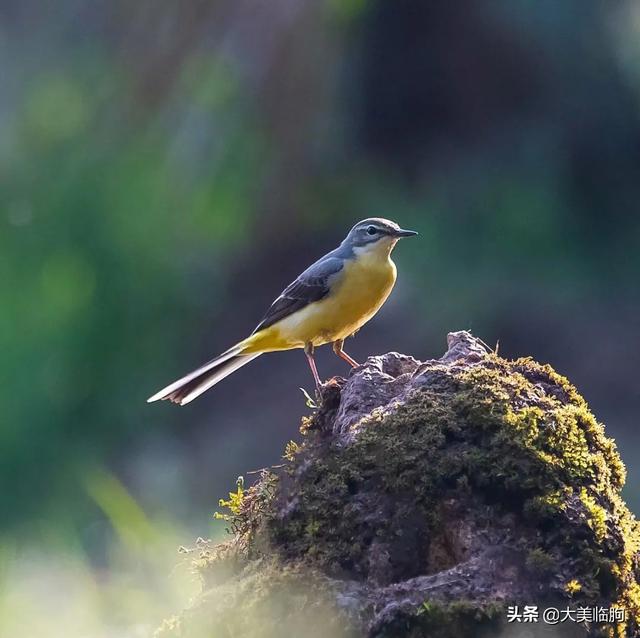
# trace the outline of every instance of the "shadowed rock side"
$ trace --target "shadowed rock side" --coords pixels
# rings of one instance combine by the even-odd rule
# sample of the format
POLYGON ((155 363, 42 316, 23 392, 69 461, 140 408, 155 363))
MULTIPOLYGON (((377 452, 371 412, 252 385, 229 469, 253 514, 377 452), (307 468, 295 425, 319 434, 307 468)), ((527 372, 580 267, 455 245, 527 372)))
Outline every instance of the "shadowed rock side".
POLYGON ((626 473, 615 447, 573 386, 550 368, 526 358, 509 362, 492 353, 466 331, 448 335, 448 352, 440 359, 423 362, 395 353, 370 358, 346 380, 335 378, 326 385, 322 406, 302 421, 302 442, 287 445, 284 468, 264 473, 256 484, 234 495, 228 516, 232 538, 221 545, 201 542, 191 551, 204 591, 191 607, 165 623, 158 632, 164 638, 312 636, 322 638, 367 637, 598 636, 636 636, 640 614, 639 527, 619 495, 626 473), (560 607, 621 606, 626 610, 627 623, 565 623, 556 626, 507 624, 506 607, 510 604, 560 607))

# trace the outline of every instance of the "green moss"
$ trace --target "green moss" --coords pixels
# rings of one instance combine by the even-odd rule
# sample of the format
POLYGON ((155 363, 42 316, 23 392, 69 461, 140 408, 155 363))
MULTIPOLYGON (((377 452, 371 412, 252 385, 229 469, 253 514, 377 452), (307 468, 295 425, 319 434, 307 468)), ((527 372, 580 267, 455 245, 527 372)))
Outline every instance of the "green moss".
POLYGON ((291 440, 287 444, 284 451, 283 456, 284 459, 291 462, 294 460, 296 454, 299 452, 300 448, 299 444, 291 440))
POLYGON ((607 514, 605 509, 597 503, 595 497, 590 495, 586 488, 582 487, 579 498, 585 509, 587 514, 587 522, 594 534, 598 542, 601 543, 605 540, 607 533, 607 514))
POLYGON ((539 547, 536 547, 528 551, 526 558, 526 568, 536 576, 543 576, 548 574, 553 571, 556 559, 548 552, 539 547))
POLYGON ((296 565, 285 565, 273 558, 256 560, 242 570, 241 577, 233 577, 204 593, 194 606, 178 617, 164 622, 154 638, 281 638, 285 636, 303 636, 311 638, 355 638, 349 619, 336 609, 326 578, 296 565))
MULTIPOLYGON (((269 568, 274 584, 288 565, 298 565, 332 577, 382 586, 442 571, 463 560, 469 547, 455 539, 462 522, 487 530, 502 520, 516 536, 510 542, 521 555, 523 567, 545 599, 572 599, 573 604, 618 604, 627 608, 628 628, 601 627, 602 635, 615 636, 617 631, 635 632, 640 620, 640 589, 637 583, 640 536, 637 522, 619 495, 625 479, 625 470, 615 447, 573 386, 550 368, 523 358, 512 363, 490 354, 478 366, 431 365, 428 384, 412 391, 400 405, 373 411, 352 426, 348 444, 327 435, 336 406, 326 405, 302 422, 303 442, 286 446, 285 457, 288 462, 281 480, 269 473, 234 501, 230 517, 234 538, 223 550, 200 559, 197 567, 207 582, 214 582, 211 575, 230 565, 233 573, 256 568, 255 560, 278 559, 269 568)), ((490 626, 498 617, 502 601, 429 602, 399 615, 405 633, 387 634, 414 636, 473 636, 468 627, 490 626)))
POLYGON ((567 594, 571 597, 578 593, 582 590, 582 586, 578 580, 572 579, 571 581, 567 582, 564 588, 567 594))
MULTIPOLYGON (((413 529, 425 538, 433 537, 443 523, 439 508, 446 494, 458 494, 462 483, 497 510, 510 511, 539 526, 542 532, 536 540, 527 540, 526 564, 538 577, 550 571, 555 560, 549 549, 559 542, 563 552, 571 556, 577 569, 570 580, 581 580, 584 598, 622 600, 630 596, 631 566, 627 559, 635 551, 636 539, 626 548, 607 547, 607 509, 616 509, 621 525, 631 525, 633 518, 620 499, 619 490, 624 481, 624 468, 613 445, 570 383, 549 368, 524 359, 511 364, 494 356, 487 364, 453 375, 443 369, 433 383, 438 391, 427 388, 413 394, 406 403, 390 413, 372 415, 354 426, 359 432, 354 442, 345 448, 329 448, 318 454, 315 446, 323 444, 311 436, 295 461, 298 468, 312 456, 316 459, 297 483, 296 507, 290 516, 270 523, 273 544, 286 556, 307 557, 321 567, 364 579, 369 578, 368 548, 376 538, 392 539, 410 513, 413 529), (389 495, 393 504, 385 518, 371 525, 360 508, 350 506, 350 496, 372 491, 374 484, 376 492, 389 495), (552 540, 554 524, 564 531, 559 539, 552 540)), ((392 582, 406 566, 395 565, 392 547, 388 578, 392 582)))
POLYGON ((552 520, 566 511, 568 499, 574 491, 570 488, 562 488, 564 489, 553 490, 541 495, 534 496, 525 501, 523 509, 524 514, 533 522, 546 522, 552 520))
POLYGON ((414 615, 409 618, 400 620, 394 627, 390 627, 387 632, 381 636, 395 637, 403 635, 409 638, 427 636, 431 638, 459 638, 463 636, 473 636, 477 638, 487 635, 491 629, 494 636, 505 613, 505 607, 501 604, 493 604, 480 605, 475 601, 460 600, 447 603, 439 603, 431 601, 425 601, 414 615), (404 620, 405 628, 398 627, 404 620))
POLYGON ((229 521, 234 521, 241 513, 243 508, 244 492, 244 478, 240 475, 236 482, 236 492, 229 492, 229 496, 228 500, 223 499, 219 499, 219 506, 228 509, 230 513, 224 513, 214 512, 214 518, 229 521))

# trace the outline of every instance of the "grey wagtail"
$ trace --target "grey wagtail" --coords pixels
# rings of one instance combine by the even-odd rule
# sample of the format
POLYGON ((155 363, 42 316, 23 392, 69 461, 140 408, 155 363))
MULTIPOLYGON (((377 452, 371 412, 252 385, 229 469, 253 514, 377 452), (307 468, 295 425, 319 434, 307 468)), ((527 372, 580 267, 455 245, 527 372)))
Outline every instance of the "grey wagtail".
POLYGON ((313 356, 315 347, 332 342, 334 352, 354 368, 359 364, 343 350, 344 340, 358 330, 375 315, 389 295, 396 281, 396 266, 389 255, 400 238, 416 235, 415 231, 403 230, 394 222, 380 218, 370 218, 359 222, 352 228, 340 246, 314 263, 289 285, 273 303, 252 334, 207 363, 149 397, 148 402, 167 399, 181 405, 188 403, 229 375, 263 353, 303 347, 318 390, 322 387, 313 356))

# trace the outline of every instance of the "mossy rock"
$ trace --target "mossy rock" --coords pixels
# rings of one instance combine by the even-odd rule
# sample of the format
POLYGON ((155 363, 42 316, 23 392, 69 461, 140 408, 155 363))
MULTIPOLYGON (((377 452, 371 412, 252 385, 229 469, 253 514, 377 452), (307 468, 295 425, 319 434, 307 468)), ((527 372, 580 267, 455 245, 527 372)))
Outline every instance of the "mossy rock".
POLYGON ((490 352, 467 332, 449 334, 449 351, 440 359, 422 363, 397 353, 371 358, 347 379, 333 379, 325 387, 321 407, 303 421, 301 443, 287 445, 285 466, 276 473, 265 472, 255 485, 237 494, 228 517, 234 536, 224 545, 201 544, 194 563, 205 585, 195 605, 161 628, 159 635, 187 638, 259 638, 272 636, 458 638, 489 636, 636 636, 640 625, 640 527, 620 497, 626 473, 615 447, 568 379, 527 358, 509 362, 490 352), (555 627, 507 624, 505 611, 509 605, 567 608, 622 606, 627 622, 564 623, 555 627))

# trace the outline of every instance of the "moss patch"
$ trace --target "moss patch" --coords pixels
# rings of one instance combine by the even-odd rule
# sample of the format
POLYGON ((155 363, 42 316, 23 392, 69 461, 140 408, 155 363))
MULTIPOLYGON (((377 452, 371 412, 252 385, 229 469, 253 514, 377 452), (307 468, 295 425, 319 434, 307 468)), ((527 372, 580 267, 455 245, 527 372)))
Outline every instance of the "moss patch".
POLYGON ((334 601, 349 599, 342 631, 374 636, 477 636, 481 627, 491 628, 505 619, 501 611, 507 603, 624 606, 628 624, 590 627, 592 635, 633 636, 640 625, 640 591, 638 580, 639 525, 620 497, 626 472, 614 445, 570 382, 550 369, 527 358, 509 362, 489 353, 469 361, 430 362, 403 383, 373 373, 331 387, 320 410, 304 420, 302 442, 286 446, 286 467, 279 477, 266 473, 256 485, 246 491, 230 517, 234 538, 225 551, 198 562, 198 571, 209 586, 232 554, 234 568, 228 609, 253 608, 264 599, 252 589, 240 596, 238 588, 255 579, 270 583, 261 589, 278 598, 279 577, 294 565, 298 578, 303 568, 326 579, 321 589, 333 603, 334 617, 342 617, 334 601), (398 397, 366 413, 335 434, 343 394, 358 382, 397 385, 398 397), (443 584, 431 588, 429 579, 442 576, 443 584), (456 578, 470 581, 466 589, 456 584, 456 578), (488 565, 500 564, 502 572, 491 572, 488 565), (434 593, 420 597, 422 589, 434 593))
POLYGON ((299 566, 285 565, 274 559, 256 559, 223 583, 206 591, 193 607, 179 616, 164 622, 153 638, 282 638, 286 636, 303 636, 311 638, 353 638, 357 635, 346 617, 342 616, 329 592, 325 578, 299 566))

